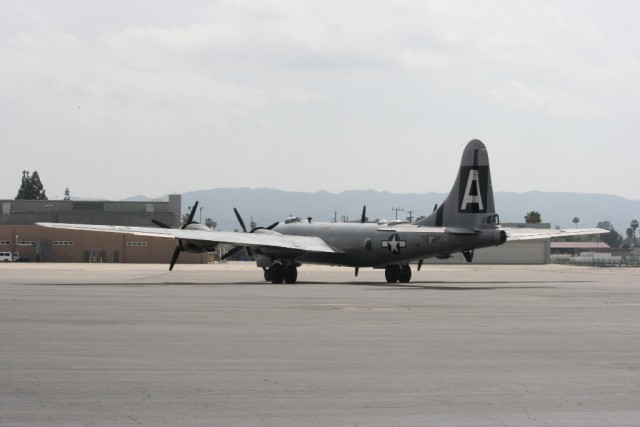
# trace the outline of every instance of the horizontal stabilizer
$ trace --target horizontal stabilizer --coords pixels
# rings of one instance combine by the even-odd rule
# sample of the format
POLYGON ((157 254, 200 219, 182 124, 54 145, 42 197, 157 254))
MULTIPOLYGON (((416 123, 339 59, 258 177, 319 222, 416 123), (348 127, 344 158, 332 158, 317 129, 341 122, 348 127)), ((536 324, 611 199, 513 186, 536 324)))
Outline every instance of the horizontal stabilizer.
POLYGON ((502 229, 507 233, 507 241, 542 239, 547 238, 562 237, 580 235, 585 235, 609 233, 609 230, 597 228, 573 229, 546 229, 524 228, 507 227, 502 229))

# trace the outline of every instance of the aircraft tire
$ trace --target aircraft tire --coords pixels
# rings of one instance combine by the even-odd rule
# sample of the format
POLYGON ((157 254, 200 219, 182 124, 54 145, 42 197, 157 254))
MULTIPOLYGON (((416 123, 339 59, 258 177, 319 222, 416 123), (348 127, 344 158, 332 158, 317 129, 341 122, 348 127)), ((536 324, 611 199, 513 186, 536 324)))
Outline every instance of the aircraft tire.
POLYGON ((388 283, 397 283, 400 277, 401 270, 399 265, 390 265, 392 266, 387 266, 385 269, 385 278, 388 283))
POLYGON ((268 282, 272 281, 271 280, 271 272, 269 268, 265 268, 264 271, 264 280, 268 282))
POLYGON ((401 265, 399 271, 399 279, 398 279, 400 283, 409 283, 411 279, 412 273, 410 266, 407 264, 403 265, 401 265))
POLYGON ((297 279, 297 269, 294 265, 293 267, 286 267, 284 271, 284 282, 288 284, 292 284, 296 283, 297 279))
POLYGON ((268 270, 270 270, 271 282, 274 284, 282 284, 284 280, 285 276, 285 272, 284 267, 280 264, 277 263, 272 265, 272 267, 268 270))

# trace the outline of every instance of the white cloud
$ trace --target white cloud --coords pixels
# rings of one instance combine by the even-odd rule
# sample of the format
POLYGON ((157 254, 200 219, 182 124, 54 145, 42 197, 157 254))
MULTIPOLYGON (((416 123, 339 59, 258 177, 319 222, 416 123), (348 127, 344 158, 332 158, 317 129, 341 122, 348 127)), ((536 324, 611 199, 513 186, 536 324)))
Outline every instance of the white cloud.
MULTIPOLYGON (((469 136, 510 140, 535 132, 554 134, 565 122, 563 143, 602 145, 595 135, 616 135, 616 141, 627 141, 619 152, 633 151, 640 92, 640 33, 630 15, 637 15, 637 7, 624 11, 596 2, 546 1, 398 0, 302 2, 295 0, 223 0, 205 3, 205 10, 164 0, 155 1, 152 14, 147 6, 133 6, 121 17, 122 1, 88 6, 80 0, 68 0, 65 7, 51 6, 49 2, 35 0, 0 6, 0 82, 0 130, 25 144, 12 144, 10 156, 28 158, 22 151, 39 149, 45 160, 53 159, 56 151, 40 141, 62 141, 83 153, 88 139, 107 147, 122 141, 115 149, 157 153, 153 159, 165 166, 208 171, 206 155, 177 159, 156 149, 160 139, 169 147, 187 141, 203 152, 215 141, 215 152, 244 159, 248 172, 240 177, 248 187, 269 179, 269 186, 307 189, 348 187, 372 180, 362 175, 337 176, 331 185, 326 176, 307 167, 300 179, 287 180, 270 172, 284 155, 295 157, 288 146, 318 146, 316 164, 335 162, 334 151, 347 146, 376 173, 382 160, 379 150, 399 141, 416 152, 432 153, 441 144, 469 136), (534 129, 523 130, 523 123, 509 123, 513 111, 545 113, 534 129), (574 130, 589 128, 589 136, 574 130), (249 159, 238 147, 252 153, 249 159)), ((236 172, 231 163, 217 164, 217 186, 236 172)), ((349 151, 337 161, 352 162, 349 151)), ((180 188, 190 189, 187 173, 180 188)), ((418 182, 411 190, 425 190, 418 182)))
POLYGON ((6 67, 0 85, 0 92, 18 101, 16 107, 53 114, 64 104, 94 109, 95 115, 123 118, 140 118, 147 115, 151 121, 154 114, 160 112, 170 112, 173 117, 189 116, 194 117, 202 116, 203 120, 228 120, 246 115, 268 103, 268 95, 261 89, 237 83, 230 79, 212 76, 199 70, 172 69, 139 69, 128 67, 111 60, 100 48, 83 42, 65 34, 50 34, 45 37, 20 36, 0 46, 0 55, 10 66, 6 67))
POLYGON ((577 99, 567 92, 562 90, 540 86, 528 86, 516 81, 508 81, 492 93, 496 101, 510 108, 520 111, 540 111, 555 117, 562 118, 589 117, 596 116, 604 113, 597 107, 584 100, 577 99))
POLYGON ((289 87, 280 91, 277 95, 279 99, 289 102, 298 103, 321 102, 325 101, 328 98, 322 92, 309 90, 299 87, 289 87))

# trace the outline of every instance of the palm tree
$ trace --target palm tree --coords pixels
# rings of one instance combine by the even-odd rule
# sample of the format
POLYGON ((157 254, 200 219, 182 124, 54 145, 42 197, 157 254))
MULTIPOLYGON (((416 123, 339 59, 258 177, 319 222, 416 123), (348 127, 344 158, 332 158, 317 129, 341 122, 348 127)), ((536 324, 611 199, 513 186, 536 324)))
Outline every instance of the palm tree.
POLYGON ((634 242, 635 244, 635 237, 637 229, 639 225, 639 224, 638 220, 635 219, 631 221, 630 226, 633 230, 633 234, 634 242))
POLYGON ((531 211, 526 214, 524 218, 526 223, 541 223, 541 215, 539 212, 535 211, 531 211))
POLYGON ((578 224, 580 221, 579 217, 574 217, 572 221, 575 225, 576 229, 577 229, 578 224))

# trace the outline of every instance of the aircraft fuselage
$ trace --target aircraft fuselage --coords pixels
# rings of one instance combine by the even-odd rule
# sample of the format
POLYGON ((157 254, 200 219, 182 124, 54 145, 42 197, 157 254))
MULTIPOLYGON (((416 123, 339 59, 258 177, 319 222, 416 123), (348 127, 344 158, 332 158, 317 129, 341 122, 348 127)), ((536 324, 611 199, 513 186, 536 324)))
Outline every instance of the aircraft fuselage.
MULTIPOLYGON (((295 258, 302 263, 326 264, 356 267, 375 267, 380 268, 392 265, 408 263, 412 261, 434 257, 447 257, 456 252, 482 247, 494 246, 504 243, 505 237, 499 227, 484 229, 447 230, 443 228, 435 229, 433 233, 427 232, 428 228, 407 224, 401 224, 391 227, 374 223, 314 223, 303 222, 278 225, 272 230, 287 235, 310 236, 319 237, 336 250, 336 253, 305 253, 295 258)), ((270 256, 269 251, 263 251, 264 255, 270 256)), ((271 254, 278 257, 277 250, 271 254)))

